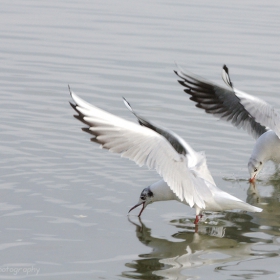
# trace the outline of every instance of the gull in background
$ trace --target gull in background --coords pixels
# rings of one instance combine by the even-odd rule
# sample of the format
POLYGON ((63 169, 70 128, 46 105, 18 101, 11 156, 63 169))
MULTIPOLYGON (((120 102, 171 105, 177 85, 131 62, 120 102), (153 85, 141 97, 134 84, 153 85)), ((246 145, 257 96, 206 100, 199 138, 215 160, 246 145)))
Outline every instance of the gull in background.
POLYGON ((176 200, 195 208, 196 214, 195 224, 197 224, 202 215, 203 211, 221 211, 238 209, 253 212, 261 212, 263 209, 248 204, 237 198, 221 190, 217 187, 208 169, 204 153, 194 151, 182 138, 170 130, 166 129, 148 121, 135 113, 128 102, 124 98, 124 102, 127 107, 137 118, 139 125, 116 116, 98 108, 88 103, 79 97, 69 89, 71 97, 75 103, 69 103, 78 114, 74 116, 89 127, 82 129, 93 135, 92 141, 101 144, 101 147, 107 149, 111 152, 118 153, 123 157, 130 159, 140 166, 146 165, 149 169, 155 169, 163 179, 153 184, 146 188, 141 192, 139 201, 129 212, 142 204, 142 208, 138 216, 139 217, 148 204, 158 201, 176 200))
POLYGON ((280 161, 280 117, 274 109, 274 108, 262 100, 239 90, 234 87, 229 75, 229 71, 226 65, 223 65, 222 77, 228 88, 223 87, 209 81, 199 76, 181 69, 174 72, 182 79, 177 81, 186 88, 184 91, 191 96, 189 100, 196 102, 196 107, 203 109, 208 113, 230 122, 238 128, 242 128, 257 140, 256 141, 252 153, 248 162, 248 169, 250 176, 250 182, 254 182, 256 177, 262 169, 265 163, 270 160, 279 163, 280 161))

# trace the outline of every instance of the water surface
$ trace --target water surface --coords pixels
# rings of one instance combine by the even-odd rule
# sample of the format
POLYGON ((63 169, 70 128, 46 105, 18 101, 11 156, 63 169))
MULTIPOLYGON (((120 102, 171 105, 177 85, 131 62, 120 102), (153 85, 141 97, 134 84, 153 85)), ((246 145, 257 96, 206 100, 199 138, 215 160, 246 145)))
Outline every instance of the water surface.
POLYGON ((228 65, 235 87, 260 97, 279 108, 279 17, 280 6, 277 1, 248 1, 244 3, 209 1, 116 1, 3 1, 1 3, 0 55, 1 129, 0 154, 1 173, 0 190, 1 238, 0 279, 44 278, 53 279, 254 279, 277 279, 279 275, 279 215, 280 179, 272 164, 266 166, 255 188, 248 184, 247 162, 254 142, 247 134, 198 110, 183 91, 173 71, 177 63, 188 70, 221 84, 221 71, 223 63, 228 65), (194 233, 194 210, 175 202, 157 203, 149 206, 139 221, 136 210, 127 218, 128 209, 137 202, 141 190, 160 178, 156 173, 105 151, 89 141, 89 136, 80 130, 81 126, 72 116, 73 112, 68 103, 70 99, 68 85, 86 100, 121 117, 135 121, 122 102, 121 97, 125 96, 138 112, 155 122, 173 130, 187 140, 194 149, 206 151, 210 169, 218 187, 265 210, 261 213, 217 213, 207 214, 194 233))

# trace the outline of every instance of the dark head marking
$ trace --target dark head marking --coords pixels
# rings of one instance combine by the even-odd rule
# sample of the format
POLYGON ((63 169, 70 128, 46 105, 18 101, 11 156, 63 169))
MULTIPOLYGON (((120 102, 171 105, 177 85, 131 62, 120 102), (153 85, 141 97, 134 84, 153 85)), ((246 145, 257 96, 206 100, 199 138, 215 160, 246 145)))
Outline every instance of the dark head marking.
POLYGON ((145 188, 142 192, 141 191, 140 197, 142 200, 146 200, 147 197, 152 197, 153 195, 153 193, 150 189, 150 187, 145 188))

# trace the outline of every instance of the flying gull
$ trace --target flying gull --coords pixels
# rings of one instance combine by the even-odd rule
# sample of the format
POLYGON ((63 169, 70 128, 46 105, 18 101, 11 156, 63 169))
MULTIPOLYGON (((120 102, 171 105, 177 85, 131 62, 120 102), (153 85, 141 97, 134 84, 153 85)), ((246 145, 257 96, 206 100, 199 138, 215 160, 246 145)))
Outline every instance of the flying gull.
POLYGON ((238 128, 242 128, 257 140, 256 141, 252 153, 248 162, 248 169, 250 176, 250 182, 254 182, 256 177, 260 172, 267 161, 271 160, 280 163, 280 117, 274 109, 274 108, 262 100, 239 90, 234 87, 229 75, 229 71, 226 65, 223 65, 222 77, 228 88, 223 87, 209 81, 199 76, 181 69, 174 71, 180 78, 179 83, 185 87, 185 92, 191 96, 190 100, 196 102, 196 107, 203 109, 208 113, 230 122, 238 128))
POLYGON ((208 169, 204 153, 194 151, 180 136, 169 130, 150 122, 136 114, 128 102, 124 98, 124 102, 128 109, 138 118, 139 125, 116 116, 98 108, 86 102, 69 89, 74 103, 70 103, 73 108, 77 113, 76 118, 88 126, 82 130, 94 135, 93 141, 100 144, 102 148, 107 149, 111 152, 118 153, 123 157, 130 159, 140 166, 146 165, 149 169, 155 169, 163 179, 153 184, 146 188, 141 192, 139 201, 129 212, 135 208, 142 205, 139 217, 148 204, 158 201, 176 200, 189 206, 195 208, 196 214, 195 224, 197 224, 202 215, 203 211, 222 211, 238 209, 253 212, 261 212, 263 209, 248 204, 237 198, 221 190, 217 187, 208 169))

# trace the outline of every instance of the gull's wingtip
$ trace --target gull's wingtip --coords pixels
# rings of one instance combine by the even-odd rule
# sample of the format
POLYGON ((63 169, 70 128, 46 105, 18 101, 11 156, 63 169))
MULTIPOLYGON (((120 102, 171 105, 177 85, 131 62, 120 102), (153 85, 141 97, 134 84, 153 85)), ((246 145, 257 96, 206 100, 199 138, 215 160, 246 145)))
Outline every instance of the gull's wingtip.
POLYGON ((125 105, 129 110, 129 111, 133 112, 133 110, 130 104, 126 99, 125 97, 121 97, 123 98, 123 101, 125 105))
POLYGON ((71 96, 72 96, 72 92, 69 84, 68 85, 68 89, 71 96))
POLYGON ((68 88, 70 95, 71 96, 74 101, 75 99, 75 95, 73 91, 71 89, 69 84, 68 83, 68 88))
POLYGON ((123 101, 126 105, 128 103, 129 105, 129 103, 123 95, 122 97, 123 101))
POLYGON ((70 95, 75 102, 77 103, 76 100, 76 98, 79 98, 71 89, 69 84, 68 87, 70 95))
POLYGON ((175 64, 177 68, 177 70, 174 70, 175 74, 177 74, 177 76, 179 72, 185 73, 184 72, 184 71, 182 67, 175 61, 175 64))
POLYGON ((225 83, 230 87, 233 89, 233 84, 230 78, 229 74, 229 70, 227 66, 226 65, 225 63, 223 66, 222 74, 222 78, 225 83))
POLYGON ((224 63, 223 68, 228 74, 228 66, 227 68, 226 64, 225 65, 224 63))
POLYGON ((76 110, 76 104, 73 104, 73 103, 69 101, 70 106, 75 110, 76 110))

